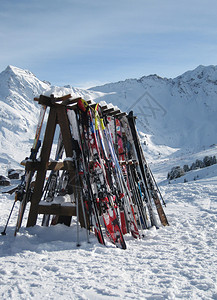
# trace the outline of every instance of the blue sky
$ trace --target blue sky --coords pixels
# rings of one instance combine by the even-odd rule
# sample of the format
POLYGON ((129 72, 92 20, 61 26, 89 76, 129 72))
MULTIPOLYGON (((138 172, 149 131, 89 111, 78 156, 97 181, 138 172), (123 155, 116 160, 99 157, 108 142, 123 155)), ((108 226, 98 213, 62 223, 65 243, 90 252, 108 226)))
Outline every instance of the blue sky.
POLYGON ((175 77, 200 65, 217 65, 217 0, 184 0, 180 1, 170 0, 70 0, 0 0, 0 71, 4 70, 9 64, 32 71, 40 80, 47 80, 56 85, 64 85, 68 84, 79 87, 86 87, 132 78, 139 78, 145 75, 154 74, 164 77, 175 77))

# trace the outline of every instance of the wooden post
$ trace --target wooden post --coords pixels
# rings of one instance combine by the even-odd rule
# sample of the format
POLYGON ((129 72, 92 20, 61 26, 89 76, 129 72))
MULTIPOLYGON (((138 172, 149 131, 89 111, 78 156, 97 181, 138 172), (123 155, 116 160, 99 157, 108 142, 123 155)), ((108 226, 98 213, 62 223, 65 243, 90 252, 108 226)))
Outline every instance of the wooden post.
POLYGON ((50 111, 48 119, 45 133, 40 157, 43 168, 42 170, 37 171, 36 179, 34 188, 34 192, 32 196, 31 203, 28 220, 27 223, 27 227, 33 226, 36 224, 38 212, 38 204, 40 201, 42 196, 42 192, 47 169, 47 167, 50 155, 52 145, 56 127, 57 121, 57 116, 56 109, 53 105, 50 109, 50 111))

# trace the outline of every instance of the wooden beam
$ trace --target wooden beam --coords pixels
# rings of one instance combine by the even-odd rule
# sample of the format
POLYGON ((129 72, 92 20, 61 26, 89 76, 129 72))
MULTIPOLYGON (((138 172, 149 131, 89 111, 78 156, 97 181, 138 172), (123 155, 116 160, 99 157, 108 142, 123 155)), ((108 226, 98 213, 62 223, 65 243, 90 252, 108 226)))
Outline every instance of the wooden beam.
POLYGON ((116 117, 117 118, 123 118, 121 117, 128 115, 124 112, 121 112, 117 114, 116 117))
POLYGON ((62 102, 64 103, 68 101, 70 101, 71 95, 72 94, 70 94, 60 97, 54 97, 54 95, 52 95, 49 97, 44 95, 40 95, 40 97, 38 98, 34 98, 34 101, 38 101, 39 104, 49 106, 53 105, 58 102, 62 102))
POLYGON ((79 100, 83 99, 80 97, 72 99, 67 99, 62 102, 61 105, 62 105, 77 104, 79 100))
POLYGON ((101 112, 105 115, 107 115, 113 111, 114 111, 114 108, 109 108, 102 111, 104 112, 101 112))
POLYGON ((51 100, 51 98, 43 95, 40 95, 39 100, 38 98, 38 103, 42 105, 51 106, 52 105, 51 100))
POLYGON ((106 105, 101 106, 100 104, 100 106, 102 111, 108 108, 108 106, 106 105))
POLYGON ((111 116, 115 116, 121 112, 120 110, 115 110, 117 111, 114 110, 113 112, 109 113, 107 113, 111 116))
POLYGON ((51 204, 47 203, 49 204, 39 204, 38 207, 38 214, 59 215, 64 216, 76 216, 76 206, 68 205, 66 206, 58 204, 51 204))
POLYGON ((63 162, 59 162, 55 161, 49 162, 46 164, 43 163, 39 161, 27 161, 22 163, 23 166, 24 164, 26 172, 27 171, 38 171, 46 169, 47 170, 54 170, 52 171, 64 170, 64 164, 63 162))
POLYGON ((71 94, 67 94, 67 95, 60 97, 55 98, 57 103, 58 100, 59 101, 65 101, 71 98, 72 97, 71 94))

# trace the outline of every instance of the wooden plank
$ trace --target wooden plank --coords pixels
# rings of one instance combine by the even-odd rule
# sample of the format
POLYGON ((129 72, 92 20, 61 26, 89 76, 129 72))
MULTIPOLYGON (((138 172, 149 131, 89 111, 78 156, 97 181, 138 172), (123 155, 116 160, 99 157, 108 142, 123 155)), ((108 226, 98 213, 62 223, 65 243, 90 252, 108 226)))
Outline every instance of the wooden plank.
POLYGON ((115 110, 113 109, 115 108, 110 108, 103 110, 102 114, 103 112, 103 115, 107 115, 115 110))
POLYGON ((75 104, 76 103, 83 98, 79 97, 77 98, 71 99, 67 99, 60 104, 64 105, 75 104))
POLYGON ((51 161, 53 162, 44 163, 36 161, 37 162, 29 161, 24 162, 26 163, 22 162, 23 163, 21 164, 25 166, 25 170, 28 171, 41 171, 45 169, 48 170, 52 170, 56 171, 60 170, 64 170, 64 164, 63 162, 51 161))
POLYGON ((43 105, 50 106, 51 106, 58 102, 62 102, 69 101, 70 97, 71 99, 71 94, 66 95, 61 97, 57 97, 57 98, 52 95, 49 97, 44 95, 40 95, 40 97, 38 98, 34 98, 34 100, 40 102, 38 103, 43 105))
POLYGON ((121 112, 120 110, 115 110, 117 111, 114 111, 110 113, 108 113, 108 115, 113 116, 115 116, 121 112))
POLYGON ((121 112, 117 114, 116 117, 117 118, 123 118, 121 117, 128 115, 124 112, 121 112))
POLYGON ((60 127, 62 135, 64 148, 65 148, 66 156, 72 158, 73 156, 72 141, 72 137, 70 129, 70 126, 67 114, 67 110, 65 106, 63 106, 59 105, 57 111, 57 121, 60 127))
POLYGON ((51 102, 51 98, 47 96, 41 95, 40 96, 38 102, 38 103, 42 105, 51 106, 52 105, 51 102))
POLYGON ((64 163, 62 162, 52 161, 54 162, 49 162, 48 165, 48 170, 52 170, 56 171, 60 170, 64 170, 64 163))
POLYGON ((108 108, 108 106, 107 105, 103 105, 101 106, 100 104, 101 110, 104 110, 108 108))
POLYGON ((42 214, 64 216, 76 216, 76 207, 71 205, 72 206, 66 206, 58 204, 44 205, 38 205, 38 214, 42 214))
POLYGON ((59 97, 55 98, 57 102, 58 101, 65 101, 71 98, 72 97, 71 94, 69 94, 59 97))
POLYGON ((89 106, 94 109, 95 109, 95 108, 97 104, 98 103, 90 103, 89 106))
POLYGON ((22 162, 22 165, 25 165, 25 170, 28 171, 35 171, 42 170, 46 168, 46 164, 41 163, 43 162, 33 161, 25 161, 27 162, 22 162))

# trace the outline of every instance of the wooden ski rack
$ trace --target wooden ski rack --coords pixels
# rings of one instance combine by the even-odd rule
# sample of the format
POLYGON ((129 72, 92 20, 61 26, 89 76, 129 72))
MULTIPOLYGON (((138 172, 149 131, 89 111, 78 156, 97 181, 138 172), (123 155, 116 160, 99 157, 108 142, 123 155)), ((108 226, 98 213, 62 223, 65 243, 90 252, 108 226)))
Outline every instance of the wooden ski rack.
MULTIPOLYGON (((27 223, 27 227, 34 226, 37 221, 38 214, 48 214, 53 215, 55 210, 55 215, 64 215, 65 217, 64 224, 69 225, 71 220, 71 216, 75 215, 75 210, 67 206, 64 208, 59 205, 54 207, 50 205, 39 205, 43 192, 44 183, 47 170, 63 169, 68 170, 72 183, 76 175, 74 166, 69 160, 63 163, 55 162, 50 162, 49 160, 55 132, 57 124, 59 125, 62 134, 64 147, 67 158, 73 158, 72 137, 70 129, 70 126, 67 114, 67 109, 69 109, 71 104, 77 103, 77 101, 82 98, 71 99, 71 95, 67 95, 59 98, 43 96, 41 95, 37 100, 40 104, 45 105, 50 107, 50 110, 48 118, 44 137, 39 161, 34 162, 28 161, 26 163, 26 170, 36 170, 36 179, 34 185, 34 191, 32 195, 30 209, 27 223)), ((84 226, 82 211, 83 210, 79 209, 81 226, 84 226)), ((75 185, 73 184, 73 190, 75 185)))
MULTIPOLYGON (((73 157, 71 142, 72 138, 70 128, 67 112, 68 109, 76 109, 78 101, 82 99, 81 97, 73 98, 70 93, 66 95, 61 97, 54 97, 54 95, 49 96, 42 95, 38 98, 33 99, 40 104, 49 107, 50 109, 41 151, 40 158, 38 161, 32 161, 28 160, 21 162, 25 167, 26 171, 32 171, 36 172, 36 179, 34 183, 34 191, 32 196, 30 209, 27 223, 27 227, 34 226, 36 223, 39 214, 57 215, 65 216, 65 223, 69 225, 71 216, 76 216, 75 207, 56 204, 45 203, 41 204, 41 200, 46 173, 48 171, 67 170, 69 173, 72 181, 75 176, 75 170, 73 165, 68 162, 49 161, 50 155, 56 127, 59 124, 67 157, 73 157)), ((103 115, 115 116, 119 117, 125 115, 121 110, 111 104, 111 103, 100 106, 103 115)), ((94 108, 96 104, 91 100, 85 101, 92 107, 94 108)), ((83 215, 81 214, 79 218, 82 226, 84 226, 83 215)), ((121 162, 121 164, 127 164, 127 162, 121 162)), ((80 208, 79 212, 83 211, 80 208)))
MULTIPOLYGON (((21 164, 25 166, 26 172, 35 172, 35 181, 31 182, 32 192, 28 217, 27 227, 36 225, 39 214, 48 215, 60 216, 61 223, 70 226, 72 216, 76 216, 80 223, 81 227, 87 227, 87 213, 84 212, 83 201, 86 196, 84 195, 82 179, 80 175, 86 172, 83 164, 83 169, 78 167, 78 161, 85 161, 84 156, 85 151, 82 152, 81 132, 77 129, 80 143, 78 147, 83 154, 83 158, 76 156, 74 133, 73 132, 73 124, 78 127, 86 122, 87 116, 77 126, 77 122, 83 114, 85 112, 91 113, 98 104, 91 100, 84 101, 84 107, 92 108, 86 111, 83 107, 78 110, 78 102, 82 100, 81 96, 74 98, 70 94, 60 97, 40 95, 40 97, 33 99, 41 105, 49 108, 49 112, 41 149, 39 160, 24 160, 21 164), (50 196, 50 202, 43 198, 47 171, 55 172, 59 171, 68 176, 72 189, 70 202, 64 203, 56 203, 50 196), (58 161, 58 156, 53 160, 51 160, 51 151, 57 125, 59 126, 66 158, 62 161, 58 161), (75 110, 76 116, 73 120, 70 116, 75 113, 67 110, 75 110), (76 202, 72 198, 76 198, 76 202)), ((116 133, 116 141, 107 144, 111 147, 114 146, 114 151, 109 155, 105 154, 101 161, 109 161, 113 154, 118 159, 113 159, 113 163, 119 167, 115 170, 125 170, 125 176, 129 170, 129 174, 133 174, 137 167, 141 169, 144 183, 143 190, 148 192, 141 196, 142 192, 134 191, 137 173, 130 179, 135 181, 130 190, 130 182, 128 194, 137 193, 135 197, 141 197, 141 201, 153 198, 158 211, 161 204, 156 193, 153 197, 153 191, 148 191, 148 180, 152 180, 149 171, 149 178, 145 172, 147 165, 143 156, 138 154, 141 149, 139 147, 138 136, 136 145, 135 135, 136 128, 134 123, 134 131, 126 126, 126 129, 123 125, 125 119, 129 119, 126 122, 136 119, 131 112, 127 115, 127 113, 123 112, 116 106, 102 102, 97 109, 100 116, 109 122, 111 119, 114 126, 113 137, 116 133), (133 154, 131 153, 127 156, 123 155, 127 148, 119 145, 118 136, 121 140, 121 134, 127 138, 127 131, 130 139, 126 141, 138 146, 133 150, 138 152, 133 154), (121 118, 127 116, 122 122, 121 118), (115 132, 119 127, 119 133, 115 132), (112 118, 106 119, 107 115, 112 118), (141 167, 145 162, 145 166, 141 167), (132 159, 126 160, 130 157, 132 159)), ((87 170, 94 169, 92 166, 96 163, 94 154, 88 161, 87 170)), ((104 135, 108 132, 111 137, 112 135, 107 122, 108 128, 104 125, 102 120, 101 127, 102 132, 105 128, 104 135)), ((168 225, 167 219, 163 215, 163 210, 161 206, 161 213, 164 218, 161 222, 164 226, 168 225)), ((97 122, 91 121, 91 117, 89 121, 92 127, 96 126, 97 122)), ((56 189, 56 195, 60 196, 60 189, 56 189)), ((83 136, 89 140, 89 136, 87 132, 83 136)), ((153 186, 158 186, 154 180, 153 186)), ((125 185, 123 185, 122 189, 125 189, 125 185)), ((88 148, 85 152, 89 152, 88 148)), ((89 184, 90 189, 92 184, 89 184)), ((93 195, 96 197, 97 193, 93 195)))

